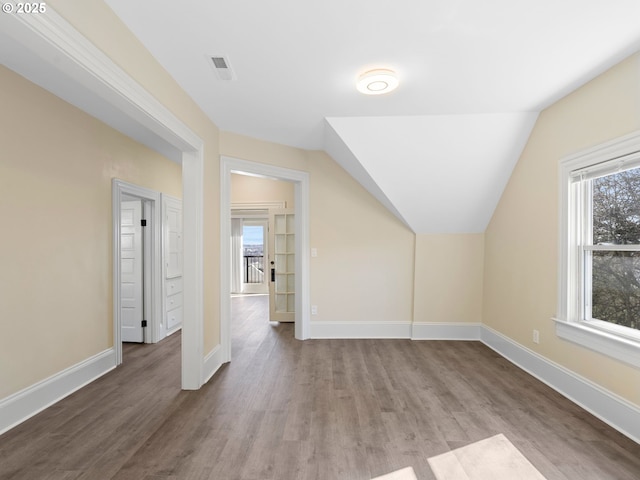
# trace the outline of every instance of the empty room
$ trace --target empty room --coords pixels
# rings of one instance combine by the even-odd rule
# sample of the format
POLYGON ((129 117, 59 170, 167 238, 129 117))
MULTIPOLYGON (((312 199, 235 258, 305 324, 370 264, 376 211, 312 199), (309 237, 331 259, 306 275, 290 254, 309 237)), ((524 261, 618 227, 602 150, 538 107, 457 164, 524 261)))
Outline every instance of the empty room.
POLYGON ((0 479, 493 479, 640 479, 640 32, 637 0, 518 3, 504 1, 292 2, 53 0, 33 3, 3 2, 0 17, 0 216, 3 225, 0 318, 0 479))

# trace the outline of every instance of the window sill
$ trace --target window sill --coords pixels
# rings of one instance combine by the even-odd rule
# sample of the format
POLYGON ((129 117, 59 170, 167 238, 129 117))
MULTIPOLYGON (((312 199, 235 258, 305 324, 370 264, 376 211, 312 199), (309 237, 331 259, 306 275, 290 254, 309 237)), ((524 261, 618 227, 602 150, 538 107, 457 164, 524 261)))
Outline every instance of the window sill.
POLYGON ((631 365, 640 369, 640 342, 625 338, 575 322, 569 322, 561 319, 553 318, 556 324, 556 333, 558 337, 585 347, 631 365))

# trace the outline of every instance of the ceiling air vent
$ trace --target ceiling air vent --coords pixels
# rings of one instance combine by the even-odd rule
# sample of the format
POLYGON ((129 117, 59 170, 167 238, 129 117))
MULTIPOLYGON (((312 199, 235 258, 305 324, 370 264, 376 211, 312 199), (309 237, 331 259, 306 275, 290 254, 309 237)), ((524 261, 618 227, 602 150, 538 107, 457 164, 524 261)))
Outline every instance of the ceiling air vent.
POLYGON ((227 81, 231 80, 235 80, 235 76, 233 71, 230 66, 228 60, 223 56, 211 56, 211 60, 213 68, 219 80, 223 80, 227 81))

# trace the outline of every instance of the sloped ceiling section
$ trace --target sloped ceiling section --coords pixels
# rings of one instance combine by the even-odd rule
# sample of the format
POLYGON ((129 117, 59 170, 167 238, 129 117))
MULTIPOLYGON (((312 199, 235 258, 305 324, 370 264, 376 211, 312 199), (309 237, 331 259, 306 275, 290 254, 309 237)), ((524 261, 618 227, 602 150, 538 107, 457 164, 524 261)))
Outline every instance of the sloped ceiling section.
POLYGON ((327 118, 327 123, 344 143, 345 149, 332 148, 329 154, 416 233, 475 233, 484 231, 515 165, 525 145, 537 118, 538 113, 506 113, 501 114, 446 115, 428 116, 394 117, 327 118))
MULTIPOLYGON (((325 138, 324 143, 326 152, 335 160, 355 179, 371 194, 403 223, 411 228, 411 227, 377 183, 371 176, 334 128, 331 124, 331 119, 326 119, 325 130, 325 138)), ((341 123, 339 118, 336 123, 341 123)))

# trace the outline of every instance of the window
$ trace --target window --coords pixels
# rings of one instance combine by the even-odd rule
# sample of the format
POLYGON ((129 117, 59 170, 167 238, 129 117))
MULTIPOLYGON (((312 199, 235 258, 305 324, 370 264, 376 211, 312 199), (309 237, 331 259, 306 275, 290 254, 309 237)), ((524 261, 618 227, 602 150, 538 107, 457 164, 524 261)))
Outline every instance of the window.
POLYGON ((556 326, 557 333, 561 337, 640 367, 640 134, 634 134, 565 159, 561 164, 561 233, 559 310, 556 326))
POLYGON ((611 325, 618 325, 635 330, 626 332, 622 328, 618 331, 635 337, 640 327, 640 167, 632 156, 628 159, 617 159, 591 169, 572 172, 571 187, 576 192, 572 197, 576 203, 575 214, 571 220, 578 230, 574 247, 578 265, 576 282, 579 319, 590 322, 597 327, 606 328, 611 325))

